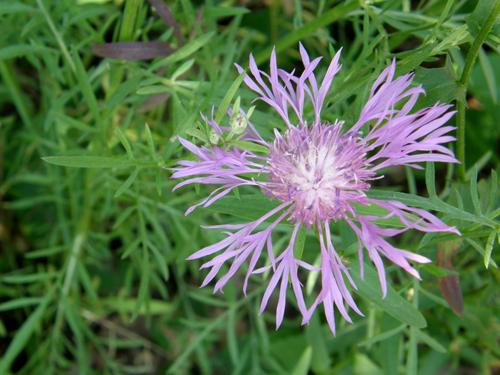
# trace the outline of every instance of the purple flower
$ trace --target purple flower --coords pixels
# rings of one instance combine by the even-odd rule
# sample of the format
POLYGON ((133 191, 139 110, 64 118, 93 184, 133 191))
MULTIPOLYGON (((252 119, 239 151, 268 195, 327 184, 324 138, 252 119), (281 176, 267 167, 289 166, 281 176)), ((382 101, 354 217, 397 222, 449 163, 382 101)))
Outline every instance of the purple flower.
POLYGON ((335 333, 335 309, 350 323, 349 308, 362 315, 349 290, 356 287, 347 267, 335 249, 331 238, 330 225, 343 219, 358 237, 358 255, 362 276, 364 250, 377 269, 383 296, 387 291, 383 257, 419 279, 419 273, 411 264, 431 262, 428 258, 393 246, 387 239, 410 229, 426 232, 458 232, 427 211, 407 206, 399 201, 384 201, 370 198, 366 195, 373 179, 383 178, 378 173, 383 168, 394 166, 421 168, 418 163, 426 161, 456 163, 453 153, 442 145, 456 139, 448 134, 456 128, 445 125, 454 113, 449 105, 439 104, 410 113, 418 98, 424 91, 421 86, 412 86, 412 73, 395 78, 395 61, 382 72, 373 85, 369 98, 356 123, 349 127, 339 120, 332 123, 321 122, 320 113, 333 79, 339 70, 340 51, 334 56, 320 84, 314 72, 322 58, 311 60, 301 44, 300 53, 304 67, 301 74, 278 69, 274 50, 271 56, 269 74, 258 69, 252 55, 249 62, 250 76, 237 66, 247 86, 257 94, 259 99, 271 106, 285 122, 287 129, 282 132, 274 129, 275 139, 268 143, 260 136, 243 111, 239 110, 240 140, 256 144, 268 151, 261 153, 240 149, 232 143, 217 145, 220 139, 234 137, 234 114, 230 113, 231 126, 221 126, 213 120, 205 119, 216 137, 211 147, 199 147, 181 138, 181 144, 195 156, 195 161, 180 161, 172 178, 188 178, 175 188, 194 183, 220 185, 207 198, 188 209, 188 213, 200 205, 206 207, 238 187, 253 185, 281 204, 257 220, 245 224, 210 227, 225 230, 226 238, 191 255, 190 260, 214 256, 200 267, 209 270, 202 287, 212 281, 227 263, 227 272, 215 283, 215 291, 221 290, 244 263, 248 264, 243 286, 245 293, 250 275, 269 271, 272 275, 261 303, 262 313, 274 291, 279 289, 275 325, 280 327, 284 314, 287 290, 290 284, 305 324, 319 305, 323 305, 325 316, 331 330, 335 333), (294 247, 300 226, 317 230, 320 245, 319 268, 294 257, 294 247), (401 229, 384 228, 376 224, 382 217, 359 214, 355 209, 361 205, 380 206, 386 214, 383 218, 396 217, 401 223, 401 229), (317 294, 311 306, 306 305, 298 270, 302 272, 319 272, 317 294), (293 230, 285 250, 278 254, 273 251, 272 232, 280 222, 291 222, 293 230), (304 111, 306 100, 313 106, 314 117, 309 124, 304 111))

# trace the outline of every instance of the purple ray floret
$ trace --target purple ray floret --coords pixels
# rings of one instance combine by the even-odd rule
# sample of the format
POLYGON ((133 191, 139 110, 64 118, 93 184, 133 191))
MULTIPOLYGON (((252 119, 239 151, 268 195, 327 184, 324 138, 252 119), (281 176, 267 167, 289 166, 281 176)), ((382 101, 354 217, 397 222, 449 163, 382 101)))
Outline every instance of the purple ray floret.
MULTIPOLYGON (((270 280, 262 299, 260 311, 265 310, 276 288, 279 292, 276 307, 276 328, 283 322, 287 291, 290 285, 305 325, 309 321, 316 308, 322 304, 329 328, 335 333, 335 311, 350 323, 349 309, 362 315, 349 290, 357 288, 346 265, 334 247, 330 231, 331 224, 344 220, 357 236, 360 272, 363 277, 363 261, 365 253, 376 268, 383 296, 388 292, 384 261, 393 263, 418 279, 420 275, 411 263, 430 263, 428 258, 394 246, 388 239, 411 229, 423 232, 459 232, 429 212, 392 200, 387 201, 370 198, 367 193, 374 179, 383 178, 379 173, 381 169, 394 166, 421 168, 420 162, 457 163, 453 153, 443 145, 456 139, 448 134, 456 128, 445 124, 454 114, 450 105, 439 104, 416 111, 411 111, 424 90, 421 86, 412 85, 413 73, 395 77, 395 60, 381 73, 374 83, 367 101, 355 124, 346 124, 340 120, 330 123, 322 121, 320 115, 333 79, 339 71, 340 51, 334 56, 321 80, 314 74, 322 58, 311 59, 301 44, 300 53, 303 65, 302 73, 287 72, 277 67, 275 50, 271 53, 269 73, 260 70, 250 55, 249 74, 237 66, 247 86, 258 95, 258 99, 272 107, 286 124, 286 131, 274 130, 274 140, 266 141, 259 134, 253 124, 249 123, 240 140, 254 143, 268 150, 263 153, 240 149, 233 144, 199 147, 184 139, 180 139, 183 146, 193 154, 195 160, 182 160, 174 170, 172 178, 188 178, 175 187, 193 184, 219 185, 209 196, 188 209, 187 214, 200 205, 207 207, 239 186, 254 186, 277 202, 277 206, 257 220, 243 224, 214 226, 209 228, 225 230, 225 238, 192 254, 189 259, 210 258, 200 267, 209 271, 202 285, 207 285, 225 270, 215 283, 215 291, 220 291, 243 265, 247 264, 243 287, 245 294, 251 275, 271 273, 270 280), (294 249, 301 226, 317 231, 320 245, 315 266, 296 257, 294 249), (273 248, 273 232, 280 223, 290 223, 293 228, 284 250, 278 253, 273 248), (321 273, 312 289, 311 306, 307 306, 299 272, 304 273, 321 273), (370 216, 356 211, 361 206, 378 206, 386 216, 370 216), (397 229, 380 226, 380 219, 396 218, 400 225, 397 229), (314 110, 312 118, 306 118, 305 108, 308 104, 314 110)), ((218 137, 231 132, 231 128, 204 118, 218 137)))

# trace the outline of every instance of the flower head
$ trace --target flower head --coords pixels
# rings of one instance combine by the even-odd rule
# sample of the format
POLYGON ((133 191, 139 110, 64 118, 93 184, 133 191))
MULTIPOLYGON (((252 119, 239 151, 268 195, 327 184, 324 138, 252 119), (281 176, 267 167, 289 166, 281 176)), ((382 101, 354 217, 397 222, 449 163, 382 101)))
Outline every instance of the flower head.
POLYGON ((335 333, 335 310, 350 323, 349 308, 362 315, 349 290, 356 287, 347 267, 334 247, 330 231, 331 224, 343 219, 358 237, 358 253, 362 276, 365 251, 377 270, 383 295, 388 291, 383 258, 419 278, 419 273, 411 264, 431 262, 426 257, 395 247, 387 239, 410 229, 426 232, 458 232, 427 211, 408 206, 398 201, 386 201, 370 198, 367 194, 372 180, 384 177, 378 174, 382 168, 397 166, 421 167, 418 163, 426 161, 456 163, 453 153, 442 144, 455 140, 449 134, 455 127, 445 125, 454 113, 449 105, 438 104, 412 113, 416 100, 425 91, 419 86, 412 86, 413 74, 408 74, 395 78, 395 61, 384 70, 373 84, 368 100, 354 125, 338 120, 333 123, 322 122, 320 114, 333 79, 339 70, 340 50, 333 58, 320 84, 315 72, 321 58, 311 59, 300 44, 300 53, 304 67, 300 75, 277 68, 275 51, 271 54, 269 74, 259 70, 251 55, 249 65, 250 75, 237 65, 247 86, 257 94, 259 99, 273 108, 286 124, 286 131, 274 130, 274 140, 268 142, 261 137, 247 115, 238 107, 239 114, 231 115, 231 125, 225 127, 212 120, 206 120, 217 136, 217 142, 208 147, 199 147, 182 138, 180 143, 195 156, 195 161, 180 161, 172 178, 188 178, 176 187, 194 183, 220 185, 209 196, 189 209, 187 214, 200 205, 207 207, 239 186, 255 186, 278 203, 275 207, 257 220, 244 224, 215 226, 210 228, 226 230, 226 238, 195 253, 188 259, 212 257, 201 266, 209 271, 202 286, 214 280, 224 264, 228 264, 228 271, 215 283, 215 291, 220 290, 244 263, 248 264, 243 287, 245 292, 250 276, 270 270, 272 275, 261 302, 261 312, 265 309, 274 290, 280 286, 275 320, 278 328, 283 319, 289 283, 306 324, 317 307, 322 304, 329 327, 335 333), (320 245, 318 252, 319 268, 295 257, 294 248, 301 225, 317 232, 320 245), (307 307, 298 270, 321 273, 318 283, 318 294, 307 307), (289 222, 293 228, 286 248, 277 255, 273 247, 272 232, 281 222, 289 222), (360 206, 378 205, 386 214, 382 219, 394 217, 402 224, 398 229, 382 227, 376 222, 382 217, 362 214, 355 209, 360 206), (234 135, 236 127, 241 140, 255 143, 266 150, 265 154, 241 149, 235 144, 226 147, 216 144, 228 134, 234 135), (308 123, 304 110, 307 101, 312 105, 314 116, 308 123))

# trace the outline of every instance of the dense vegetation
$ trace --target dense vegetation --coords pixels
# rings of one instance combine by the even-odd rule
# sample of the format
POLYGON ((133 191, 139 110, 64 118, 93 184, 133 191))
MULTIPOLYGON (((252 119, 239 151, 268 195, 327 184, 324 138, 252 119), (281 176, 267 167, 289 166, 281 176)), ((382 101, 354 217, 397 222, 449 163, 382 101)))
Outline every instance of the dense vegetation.
MULTIPOLYGON (((345 1, 257 0, 253 1, 69 0, 4 1, 0 1, 0 349, 0 374, 142 374, 264 374, 490 374, 500 370, 498 248, 500 240, 498 175, 500 56, 499 0, 345 1), (409 233, 396 239, 399 246, 429 256, 434 263, 418 267, 424 281, 419 282, 395 267, 389 267, 390 289, 386 299, 382 299, 375 272, 371 265, 355 296, 366 317, 356 317, 352 325, 338 319, 336 336, 332 335, 320 313, 305 327, 291 304, 281 329, 275 332, 273 308, 259 316, 259 302, 266 284, 258 278, 251 282, 246 298, 241 291, 242 275, 229 282, 221 295, 199 286, 205 275, 198 262, 188 262, 185 257, 221 237, 199 226, 241 221, 258 208, 254 202, 240 200, 243 188, 213 206, 184 217, 184 211, 207 194, 206 186, 189 187, 173 192, 169 169, 180 159, 189 157, 176 138, 177 134, 202 144, 204 125, 199 113, 224 113, 239 95, 246 109, 254 97, 243 84, 233 64, 247 65, 250 51, 264 70, 274 45, 282 67, 299 67, 298 42, 302 42, 312 56, 324 56, 322 68, 342 46, 342 68, 327 97, 325 116, 331 121, 342 117, 348 126, 360 112, 375 78, 396 57, 398 75, 415 71, 415 84, 422 84, 427 93, 416 105, 422 107, 438 102, 454 104, 458 112, 450 122, 458 127, 453 147, 461 165, 425 164, 422 171, 405 168, 389 169, 375 187, 377 194, 431 210, 448 224, 456 226, 463 235, 409 233)), ((251 120, 265 136, 284 126, 277 117, 258 103, 251 120)), ((333 235, 347 260, 355 251, 352 232, 338 224, 333 235)), ((319 244, 312 232, 305 240, 304 256, 314 256, 319 244)), ((283 228, 283 237, 289 237, 289 228, 283 228)))

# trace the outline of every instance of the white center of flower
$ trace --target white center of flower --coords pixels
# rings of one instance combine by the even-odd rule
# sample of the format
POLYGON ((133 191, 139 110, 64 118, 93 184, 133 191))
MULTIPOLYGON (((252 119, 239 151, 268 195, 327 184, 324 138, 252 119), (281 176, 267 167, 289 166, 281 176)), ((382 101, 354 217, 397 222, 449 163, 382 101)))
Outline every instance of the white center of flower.
POLYGON ((269 158, 269 163, 271 186, 269 193, 282 201, 294 203, 295 209, 292 217, 311 226, 319 220, 336 219, 345 211, 348 198, 358 195, 369 186, 362 180, 365 175, 363 150, 352 136, 340 134, 340 124, 332 125, 318 125, 311 128, 290 128, 283 137, 278 135, 269 158))

